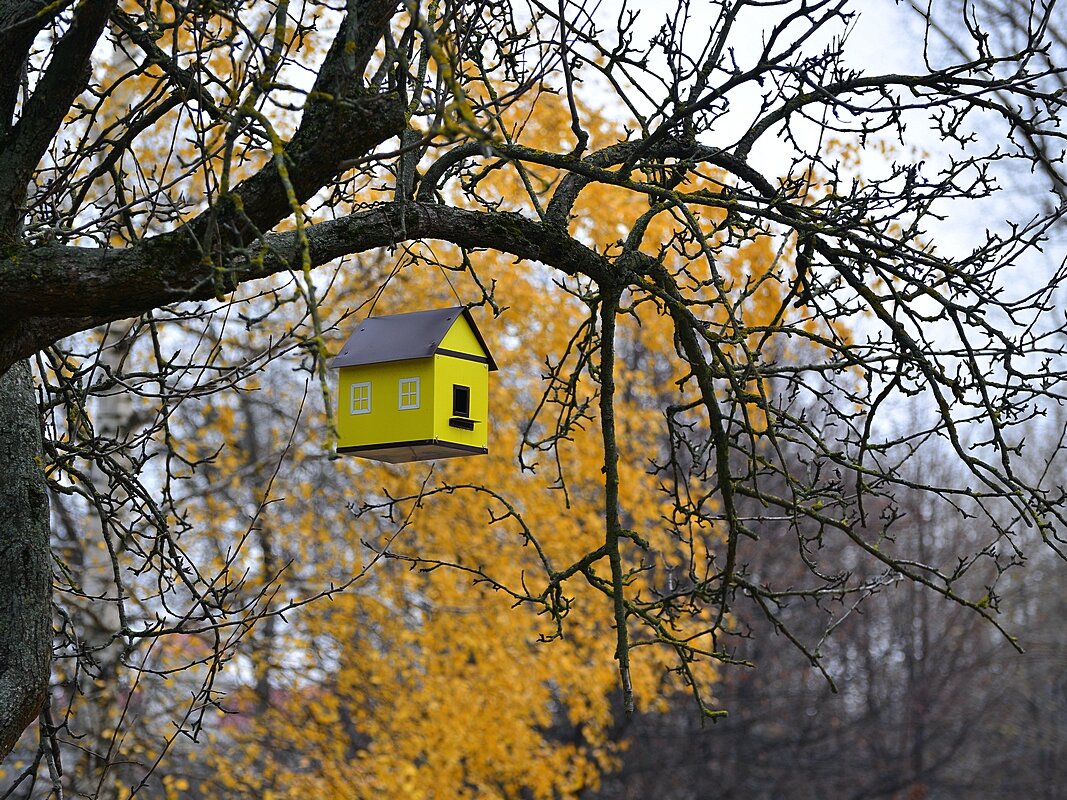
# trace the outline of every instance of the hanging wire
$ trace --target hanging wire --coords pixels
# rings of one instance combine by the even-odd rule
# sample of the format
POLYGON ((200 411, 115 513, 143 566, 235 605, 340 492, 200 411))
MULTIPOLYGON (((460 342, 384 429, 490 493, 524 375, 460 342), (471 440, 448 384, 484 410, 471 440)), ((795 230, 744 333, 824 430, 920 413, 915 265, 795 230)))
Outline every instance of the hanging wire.
POLYGON ((437 265, 440 270, 453 294, 456 298, 460 306, 467 307, 455 288, 447 273, 449 273, 439 261, 437 265))
MULTIPOLYGON (((359 309, 368 304, 367 319, 373 317, 375 306, 390 283, 399 273, 403 268, 413 265, 418 259, 405 248, 406 259, 400 259, 367 301, 354 311, 358 313, 359 309)), ((435 264, 441 272, 449 288, 460 306, 465 308, 469 305, 464 302, 448 275, 448 271, 441 262, 434 259, 435 264)))
MULTIPOLYGON (((360 306, 369 304, 369 308, 367 314, 367 319, 372 318, 376 304, 390 283, 399 273, 405 266, 404 262, 401 258, 375 291, 368 301, 366 301, 360 306)), ((358 313, 359 308, 355 309, 358 313)))

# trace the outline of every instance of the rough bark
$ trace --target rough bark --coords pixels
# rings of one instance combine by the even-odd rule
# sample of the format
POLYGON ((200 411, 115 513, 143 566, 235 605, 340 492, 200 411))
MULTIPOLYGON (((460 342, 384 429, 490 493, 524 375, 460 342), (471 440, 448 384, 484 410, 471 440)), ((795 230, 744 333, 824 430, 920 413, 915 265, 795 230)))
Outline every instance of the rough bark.
POLYGON ((43 454, 41 430, 28 363, 22 362, 15 365, 0 378, 0 457, 4 465, 0 480, 0 563, 5 566, 0 572, 0 760, 7 756, 23 731, 39 713, 47 694, 51 658, 51 579, 49 545, 49 518, 46 485, 41 465, 43 454))

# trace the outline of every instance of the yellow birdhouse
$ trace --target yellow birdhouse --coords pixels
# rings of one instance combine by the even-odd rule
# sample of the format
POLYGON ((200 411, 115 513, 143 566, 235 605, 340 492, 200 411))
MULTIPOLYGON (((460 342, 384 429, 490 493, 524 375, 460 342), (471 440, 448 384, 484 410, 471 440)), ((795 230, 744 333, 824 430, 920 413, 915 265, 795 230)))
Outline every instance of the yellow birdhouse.
POLYGON ((482 454, 488 453, 488 372, 498 369, 469 311, 461 306, 369 318, 360 323, 330 365, 338 370, 338 452, 393 463, 482 454))

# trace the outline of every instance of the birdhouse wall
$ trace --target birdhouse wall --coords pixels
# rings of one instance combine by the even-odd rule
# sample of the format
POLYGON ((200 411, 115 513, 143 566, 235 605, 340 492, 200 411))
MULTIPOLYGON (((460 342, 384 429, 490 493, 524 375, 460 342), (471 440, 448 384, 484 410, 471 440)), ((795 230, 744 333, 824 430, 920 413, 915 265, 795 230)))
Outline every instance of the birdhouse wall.
POLYGON ((486 448, 488 443, 488 364, 442 355, 434 357, 435 367, 435 393, 434 430, 436 439, 476 448, 486 448), (469 409, 467 417, 472 424, 472 430, 467 430, 452 423, 455 418, 454 397, 454 386, 466 387, 469 391, 469 409))
POLYGON ((354 447, 378 444, 429 440, 434 438, 434 360, 428 358, 361 366, 343 367, 339 370, 338 401, 338 426, 339 447, 354 447), (417 380, 417 398, 411 391, 413 380, 417 380), (401 398, 401 381, 405 381, 405 397, 401 398), (414 404, 418 407, 404 409, 400 406, 414 404), (369 393, 369 404, 364 401, 369 393))

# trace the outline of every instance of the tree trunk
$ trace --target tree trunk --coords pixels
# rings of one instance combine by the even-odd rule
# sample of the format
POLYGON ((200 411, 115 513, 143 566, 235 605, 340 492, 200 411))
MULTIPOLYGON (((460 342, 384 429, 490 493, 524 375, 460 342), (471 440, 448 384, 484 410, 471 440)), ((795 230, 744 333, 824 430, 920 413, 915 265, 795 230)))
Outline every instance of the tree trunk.
POLYGON ((0 761, 7 756, 25 729, 37 716, 46 698, 51 663, 51 583, 48 500, 43 468, 43 449, 39 415, 36 407, 29 365, 24 362, 14 365, 0 377, 0 734, 0 761))

